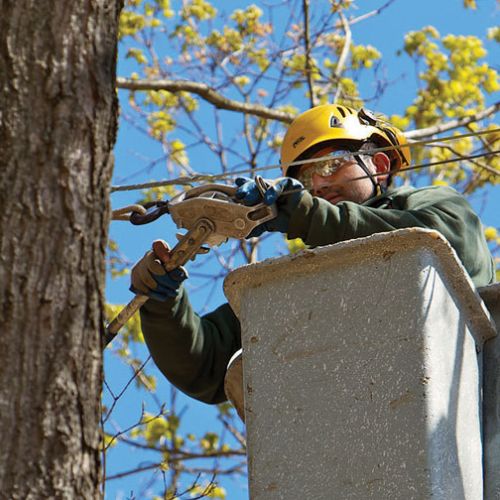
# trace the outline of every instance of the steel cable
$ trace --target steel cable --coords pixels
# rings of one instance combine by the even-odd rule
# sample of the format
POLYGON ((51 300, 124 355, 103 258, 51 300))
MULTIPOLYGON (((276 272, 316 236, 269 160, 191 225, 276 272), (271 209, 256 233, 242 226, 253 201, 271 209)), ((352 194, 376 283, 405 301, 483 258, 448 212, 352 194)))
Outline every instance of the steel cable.
MULTIPOLYGON (((256 172, 286 167, 302 165, 327 160, 328 156, 292 162, 285 164, 276 164, 253 168, 221 173, 222 174, 198 174, 170 179, 137 184, 111 187, 111 192, 128 191, 158 187, 173 185, 189 185, 201 182, 211 182, 226 179, 245 174, 252 174, 256 172)), ((415 141, 407 143, 404 147, 412 148, 424 145, 434 145, 434 147, 446 147, 435 143, 458 140, 470 137, 480 136, 489 134, 500 133, 500 128, 485 130, 435 139, 430 139, 415 141)), ((397 174, 397 173, 451 163, 492 156, 500 152, 500 150, 473 155, 464 155, 456 158, 412 166, 403 168, 389 172, 391 174, 397 174)), ((370 155, 378 152, 382 152, 399 149, 399 146, 386 146, 362 151, 362 155, 370 155)), ((500 171, 495 171, 496 175, 500 175, 500 171)), ((492 146, 497 140, 491 143, 492 146)))

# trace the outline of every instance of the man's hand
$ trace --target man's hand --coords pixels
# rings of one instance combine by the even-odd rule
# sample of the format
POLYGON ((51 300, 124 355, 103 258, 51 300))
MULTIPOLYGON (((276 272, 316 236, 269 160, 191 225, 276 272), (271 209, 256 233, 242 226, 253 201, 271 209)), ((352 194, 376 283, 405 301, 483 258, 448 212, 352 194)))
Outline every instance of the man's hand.
POLYGON ((165 301, 178 295, 179 289, 183 281, 188 277, 187 273, 182 266, 171 271, 167 272, 163 264, 168 258, 169 247, 165 242, 158 240, 163 246, 162 256, 163 262, 154 251, 149 251, 133 267, 131 273, 131 283, 130 290, 134 293, 138 293, 143 294, 160 301, 165 301))
POLYGON ((264 184, 267 186, 263 196, 255 180, 244 177, 237 177, 235 183, 238 187, 235 197, 242 201, 246 205, 254 205, 263 201, 267 205, 271 205, 277 202, 280 196, 287 192, 304 189, 302 184, 298 180, 288 177, 283 177, 273 180, 264 180, 264 184))
MULTIPOLYGON (((273 180, 263 180, 266 187, 263 195, 255 180, 245 177, 239 177, 234 181, 238 188, 235 196, 245 204, 252 206, 263 201, 267 206, 276 203, 278 211, 277 217, 260 225, 252 231, 248 237, 255 237, 259 236, 266 231, 287 233, 288 229, 289 221, 289 216, 279 209, 285 197, 294 194, 298 195, 303 190, 303 186, 298 180, 288 177, 284 177, 273 180)), ((295 197, 299 199, 300 195, 295 197)))

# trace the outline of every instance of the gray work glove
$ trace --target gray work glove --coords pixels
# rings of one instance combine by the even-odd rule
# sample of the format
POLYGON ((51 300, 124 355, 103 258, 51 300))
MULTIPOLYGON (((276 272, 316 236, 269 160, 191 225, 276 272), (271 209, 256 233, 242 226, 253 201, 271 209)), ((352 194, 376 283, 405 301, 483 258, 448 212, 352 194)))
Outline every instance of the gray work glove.
MULTIPOLYGON (((144 294, 158 301, 165 301, 178 295, 181 284, 188 277, 187 273, 182 266, 171 271, 167 271, 158 256, 152 251, 148 251, 133 267, 131 273, 131 283, 130 290, 134 293, 144 294)), ((168 252, 168 245, 163 241, 167 253, 168 252)))

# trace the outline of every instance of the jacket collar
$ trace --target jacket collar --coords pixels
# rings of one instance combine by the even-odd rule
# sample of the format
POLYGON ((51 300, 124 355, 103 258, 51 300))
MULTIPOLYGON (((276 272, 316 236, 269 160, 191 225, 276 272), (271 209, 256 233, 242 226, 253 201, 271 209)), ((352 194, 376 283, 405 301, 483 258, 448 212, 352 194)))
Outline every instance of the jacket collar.
POLYGON ((403 186, 398 188, 389 189, 383 193, 377 196, 370 198, 360 205, 371 207, 378 208, 388 208, 391 204, 394 197, 402 195, 410 192, 416 189, 410 186, 403 186))

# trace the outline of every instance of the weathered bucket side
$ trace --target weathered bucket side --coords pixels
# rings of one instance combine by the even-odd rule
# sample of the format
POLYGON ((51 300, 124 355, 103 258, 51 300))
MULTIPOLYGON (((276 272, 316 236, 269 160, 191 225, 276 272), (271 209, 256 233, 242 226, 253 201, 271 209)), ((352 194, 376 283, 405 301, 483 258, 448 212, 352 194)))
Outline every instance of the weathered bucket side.
POLYGON ((225 283, 226 295, 241 321, 244 358, 244 388, 249 464, 250 495, 253 500, 284 498, 397 498, 482 499, 482 454, 480 420, 481 375, 477 355, 484 341, 496 334, 488 314, 451 248, 438 233, 424 230, 401 230, 325 247, 296 256, 271 260, 230 273, 225 283))

